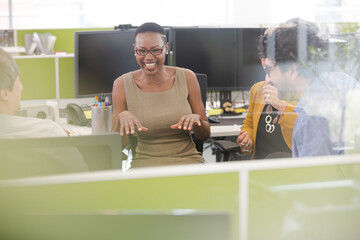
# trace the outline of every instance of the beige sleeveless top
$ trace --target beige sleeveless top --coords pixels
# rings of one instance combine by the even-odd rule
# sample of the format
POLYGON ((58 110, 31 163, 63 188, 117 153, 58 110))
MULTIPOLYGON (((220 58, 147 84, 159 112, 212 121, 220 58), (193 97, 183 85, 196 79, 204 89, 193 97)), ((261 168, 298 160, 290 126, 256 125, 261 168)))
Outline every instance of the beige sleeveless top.
POLYGON ((201 155, 196 149, 189 131, 171 129, 170 126, 177 123, 182 116, 193 113, 188 100, 188 92, 184 69, 180 68, 176 68, 174 84, 171 89, 163 92, 155 93, 149 93, 141 91, 136 84, 131 72, 124 75, 124 84, 126 97, 127 109, 135 115, 140 121, 143 126, 149 129, 147 132, 138 132, 138 144, 136 150, 136 155, 133 159, 132 167, 137 167, 199 163, 203 163, 204 161, 201 155))

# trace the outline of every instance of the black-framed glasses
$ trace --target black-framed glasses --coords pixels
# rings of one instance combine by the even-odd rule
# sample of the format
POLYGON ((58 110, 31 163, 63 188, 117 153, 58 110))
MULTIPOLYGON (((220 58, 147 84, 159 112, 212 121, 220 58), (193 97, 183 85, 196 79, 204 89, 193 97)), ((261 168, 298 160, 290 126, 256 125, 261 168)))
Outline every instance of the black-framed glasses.
POLYGON ((149 53, 150 53, 154 56, 158 56, 158 55, 162 54, 163 51, 165 47, 165 45, 164 45, 160 48, 154 48, 150 50, 142 49, 140 49, 136 48, 135 51, 137 55, 141 56, 145 56, 149 53))
POLYGON ((269 78, 270 77, 272 69, 273 69, 273 66, 264 66, 263 68, 266 74, 266 76, 267 74, 269 78))

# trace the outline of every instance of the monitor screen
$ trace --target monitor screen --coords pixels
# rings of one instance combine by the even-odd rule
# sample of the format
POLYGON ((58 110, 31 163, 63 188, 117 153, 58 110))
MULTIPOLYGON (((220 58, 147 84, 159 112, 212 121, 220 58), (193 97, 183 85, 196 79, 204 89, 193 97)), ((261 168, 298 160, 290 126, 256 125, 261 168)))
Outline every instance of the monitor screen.
POLYGON ((205 73, 208 77, 208 90, 243 90, 250 89, 252 85, 265 79, 265 74, 263 70, 258 56, 257 43, 257 38, 266 30, 263 28, 177 28, 173 29, 172 37, 173 65, 190 69, 196 73, 205 73))
POLYGON ((237 31, 237 36, 238 42, 237 49, 238 53, 237 66, 238 73, 237 80, 237 88, 243 90, 248 89, 257 82, 265 80, 265 73, 262 67, 261 62, 259 58, 257 46, 257 40, 260 35, 264 33, 265 29, 263 28, 239 28, 237 31))
POLYGON ((111 94, 114 80, 123 74, 140 68, 135 59, 133 47, 135 30, 129 30, 123 31, 117 30, 113 30, 111 31, 95 31, 75 32, 75 97, 91 97, 100 94, 111 94))
POLYGON ((172 40, 173 64, 179 67, 187 68, 196 73, 202 73, 207 74, 208 90, 229 90, 237 88, 237 38, 236 29, 226 28, 174 28, 171 35, 172 40))

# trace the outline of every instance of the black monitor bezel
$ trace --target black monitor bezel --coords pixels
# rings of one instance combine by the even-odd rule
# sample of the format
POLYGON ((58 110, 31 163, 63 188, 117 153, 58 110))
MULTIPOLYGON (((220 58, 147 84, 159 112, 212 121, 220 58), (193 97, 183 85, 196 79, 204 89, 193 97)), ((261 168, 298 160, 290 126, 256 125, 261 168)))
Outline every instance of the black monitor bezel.
MULTIPOLYGON (((237 57, 236 62, 236 81, 232 87, 226 86, 225 87, 220 85, 218 86, 208 86, 208 90, 213 91, 219 90, 220 91, 238 91, 249 90, 253 84, 249 84, 247 87, 240 83, 241 79, 240 78, 239 68, 240 64, 239 60, 239 56, 241 49, 239 46, 241 40, 239 38, 239 31, 254 31, 258 32, 262 34, 267 28, 215 28, 217 27, 212 28, 190 27, 174 27, 170 35, 171 49, 172 58, 171 62, 172 62, 174 66, 177 66, 176 59, 176 31, 189 31, 191 34, 191 31, 213 31, 224 30, 228 29, 230 31, 236 31, 236 47, 234 47, 234 51, 237 57)), ((265 79, 265 73, 261 72, 261 78, 257 81, 261 81, 265 79)), ((259 60, 259 66, 258 70, 262 71, 260 59, 259 60)), ((259 54, 254 52, 256 58, 259 54)), ((254 44, 258 44, 255 41, 254 44)))
POLYGON ((79 31, 74 33, 74 41, 75 45, 74 50, 74 94, 75 98, 82 98, 93 97, 99 95, 107 96, 111 96, 112 92, 113 91, 107 92, 100 92, 88 94, 79 94, 79 47, 78 49, 79 43, 79 36, 81 36, 89 34, 118 34, 122 32, 127 32, 131 31, 131 32, 135 33, 135 29, 128 29, 124 30, 105 30, 85 31, 79 31))

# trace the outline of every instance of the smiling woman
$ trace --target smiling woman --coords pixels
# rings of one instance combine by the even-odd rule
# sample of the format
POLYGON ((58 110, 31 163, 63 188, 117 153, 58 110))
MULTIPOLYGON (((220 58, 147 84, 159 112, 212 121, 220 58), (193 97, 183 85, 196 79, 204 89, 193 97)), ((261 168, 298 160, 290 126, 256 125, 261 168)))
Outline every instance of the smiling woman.
POLYGON ((113 108, 112 131, 119 131, 126 146, 128 136, 137 133, 138 137, 138 144, 136 150, 136 155, 133 159, 132 167, 203 163, 204 159, 196 149, 190 133, 193 129, 195 139, 204 141, 210 136, 210 126, 207 120, 198 82, 195 75, 191 70, 164 65, 168 47, 164 29, 156 23, 145 23, 137 28, 135 35, 135 42, 133 46, 136 59, 140 69, 123 75, 115 80, 112 93, 113 101, 113 108))

